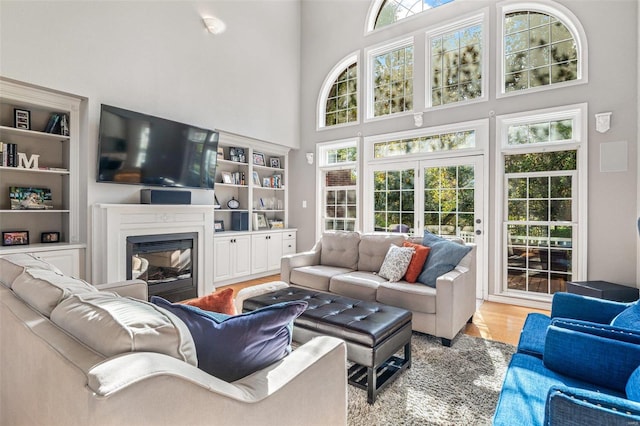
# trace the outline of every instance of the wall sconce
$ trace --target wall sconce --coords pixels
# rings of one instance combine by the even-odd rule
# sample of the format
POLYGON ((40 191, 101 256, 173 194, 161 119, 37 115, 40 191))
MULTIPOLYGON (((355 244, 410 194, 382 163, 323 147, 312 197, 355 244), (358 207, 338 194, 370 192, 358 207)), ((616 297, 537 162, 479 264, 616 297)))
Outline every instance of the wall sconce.
POLYGON ((596 122, 596 130, 601 133, 603 133, 607 132, 610 128, 610 122, 612 114, 612 112, 605 112, 607 113, 603 113, 595 114, 596 122))
POLYGON ((215 17, 203 17, 203 22, 208 31, 212 34, 217 35, 223 33, 226 29, 226 24, 221 20, 215 17))
POLYGON ((314 153, 310 152, 308 153, 306 153, 306 159, 308 164, 313 164, 314 158, 314 153))

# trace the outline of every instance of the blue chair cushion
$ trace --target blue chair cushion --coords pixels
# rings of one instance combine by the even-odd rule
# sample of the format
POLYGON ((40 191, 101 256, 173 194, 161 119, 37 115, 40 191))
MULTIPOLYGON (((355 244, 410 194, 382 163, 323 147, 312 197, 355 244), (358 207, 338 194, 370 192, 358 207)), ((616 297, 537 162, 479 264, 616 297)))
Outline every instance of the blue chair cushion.
POLYGON ((640 345, 629 341, 637 339, 638 336, 627 337, 622 330, 610 330, 608 337, 584 332, 590 328, 596 330, 601 326, 588 323, 581 325, 579 330, 573 329, 571 322, 563 325, 563 319, 556 319, 547 329, 543 359, 545 367, 556 372, 596 385, 623 392, 629 378, 633 372, 640 364, 640 345))
POLYGON ((546 315, 538 313, 530 313, 527 317, 521 333, 517 348, 517 352, 524 353, 542 358, 544 351, 545 342, 547 327, 551 324, 551 319, 546 315))
POLYGON ((640 331, 640 306, 637 301, 616 316, 611 322, 611 325, 617 327, 640 331))
POLYGON ((425 285, 435 288, 437 278, 446 273, 454 269, 462 259, 471 249, 471 247, 441 238, 433 234, 428 231, 424 231, 423 244, 431 249, 424 266, 423 270, 419 276, 417 281, 425 285))
POLYGON ((543 361, 537 357, 521 353, 515 353, 512 358, 506 374, 494 417, 493 426, 533 425, 540 425, 544 424, 547 394, 552 387, 562 385, 584 389, 624 398, 624 394, 562 375, 545 367, 543 361))
POLYGON ((291 352, 293 322, 306 308, 308 304, 304 301, 295 301, 276 304, 238 315, 232 316, 203 310, 199 308, 182 304, 173 304, 158 296, 152 296, 151 302, 170 311, 181 319, 188 327, 195 343, 199 369, 228 382, 232 382, 279 361, 291 352))
POLYGON ((626 385, 625 391, 626 389, 627 398, 633 401, 640 402, 640 365, 631 375, 626 385))

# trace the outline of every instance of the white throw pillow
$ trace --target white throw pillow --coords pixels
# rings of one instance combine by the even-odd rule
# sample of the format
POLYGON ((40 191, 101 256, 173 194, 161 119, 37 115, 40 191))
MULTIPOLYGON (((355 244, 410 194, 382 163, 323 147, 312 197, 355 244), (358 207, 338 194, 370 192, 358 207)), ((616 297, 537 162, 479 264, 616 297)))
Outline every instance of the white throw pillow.
POLYGON ((415 250, 413 247, 399 247, 392 244, 388 250, 378 275, 392 282, 398 282, 405 274, 415 250))

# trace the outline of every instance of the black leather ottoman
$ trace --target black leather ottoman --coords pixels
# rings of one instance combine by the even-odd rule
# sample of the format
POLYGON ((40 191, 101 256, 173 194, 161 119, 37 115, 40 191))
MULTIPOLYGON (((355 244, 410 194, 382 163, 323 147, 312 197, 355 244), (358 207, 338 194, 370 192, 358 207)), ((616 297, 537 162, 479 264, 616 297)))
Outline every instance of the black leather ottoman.
POLYGON ((277 303, 296 300, 306 300, 309 305, 303 314, 294 321, 294 341, 304 343, 319 335, 327 335, 344 339, 347 345, 348 359, 355 364, 349 369, 349 383, 367 390, 369 403, 373 404, 378 393, 405 369, 410 367, 411 357, 412 313, 407 310, 378 303, 362 301, 337 295, 294 287, 290 287, 244 300, 243 311, 250 311, 277 303), (404 358, 393 355, 404 347, 404 358))

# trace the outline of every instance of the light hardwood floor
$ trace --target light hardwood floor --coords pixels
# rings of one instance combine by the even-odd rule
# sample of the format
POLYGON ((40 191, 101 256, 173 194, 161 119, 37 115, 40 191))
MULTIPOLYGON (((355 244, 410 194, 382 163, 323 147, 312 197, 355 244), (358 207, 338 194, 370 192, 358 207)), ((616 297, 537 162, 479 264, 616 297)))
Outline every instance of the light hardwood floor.
MULTIPOLYGON (((517 306, 485 301, 481 303, 476 312, 473 319, 473 323, 467 325, 464 332, 469 335, 478 337, 482 337, 487 339, 517 345, 521 329, 528 313, 533 312, 537 312, 549 314, 548 311, 521 307, 517 306)), ((217 290, 230 287, 234 289, 234 293, 243 288, 263 283, 279 280, 279 275, 274 275, 218 288, 217 290)))

